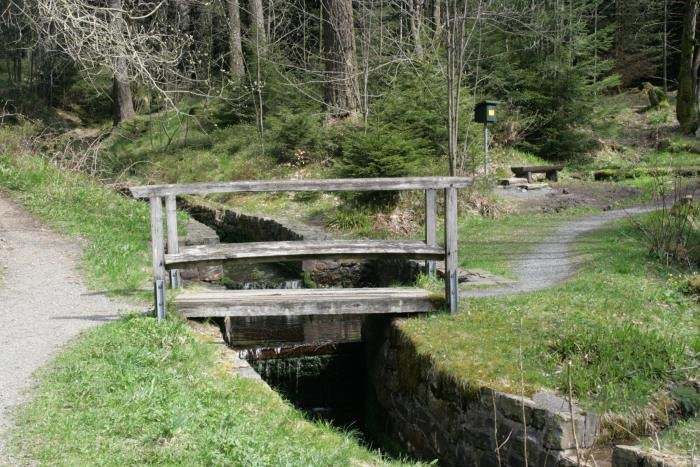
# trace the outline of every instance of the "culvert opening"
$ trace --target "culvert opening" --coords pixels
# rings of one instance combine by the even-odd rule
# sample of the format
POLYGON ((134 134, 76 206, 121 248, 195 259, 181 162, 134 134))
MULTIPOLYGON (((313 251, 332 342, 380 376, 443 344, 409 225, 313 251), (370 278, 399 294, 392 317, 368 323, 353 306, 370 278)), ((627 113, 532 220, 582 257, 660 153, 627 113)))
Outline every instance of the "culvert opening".
POLYGON ((310 419, 328 421, 341 428, 365 433, 365 390, 367 385, 365 362, 361 343, 342 343, 315 346, 283 347, 247 353, 249 363, 268 384, 275 389, 298 408, 305 412, 310 419))
POLYGON ((367 326, 364 316, 307 316, 303 317, 283 317, 231 318, 222 321, 221 326, 228 345, 238 351, 267 383, 287 400, 306 414, 309 419, 326 421, 343 430, 354 431, 364 445, 390 456, 406 458, 408 454, 400 450, 379 431, 371 416, 374 411, 371 381, 368 374, 366 349, 362 337, 363 326, 367 326))

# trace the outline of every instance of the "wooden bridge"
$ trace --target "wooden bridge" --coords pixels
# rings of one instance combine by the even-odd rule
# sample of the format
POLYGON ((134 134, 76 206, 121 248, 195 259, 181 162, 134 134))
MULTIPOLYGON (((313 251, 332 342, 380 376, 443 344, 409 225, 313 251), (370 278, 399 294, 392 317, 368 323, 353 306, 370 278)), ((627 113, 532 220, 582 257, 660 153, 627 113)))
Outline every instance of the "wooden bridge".
POLYGON ((210 262, 235 261, 252 263, 261 262, 299 261, 308 259, 400 257, 425 260, 428 273, 435 274, 435 260, 445 260, 445 297, 417 288, 306 289, 296 290, 282 290, 278 289, 209 291, 204 292, 182 291, 172 301, 186 317, 264 316, 342 314, 421 313, 448 309, 454 313, 458 307, 457 254, 457 189, 471 186, 471 178, 449 177, 254 181, 218 182, 174 185, 155 185, 131 187, 133 197, 150 199, 155 306, 159 320, 166 316, 166 269, 173 289, 180 288, 179 268, 189 265, 210 262), (421 190, 425 192, 425 241, 355 240, 258 242, 207 245, 179 248, 176 212, 176 196, 187 194, 203 195, 215 193, 268 192, 400 191, 401 190, 421 190), (444 192, 444 247, 437 244, 437 225, 436 198, 439 190, 444 192), (163 231, 163 201, 166 214, 167 249, 163 231))

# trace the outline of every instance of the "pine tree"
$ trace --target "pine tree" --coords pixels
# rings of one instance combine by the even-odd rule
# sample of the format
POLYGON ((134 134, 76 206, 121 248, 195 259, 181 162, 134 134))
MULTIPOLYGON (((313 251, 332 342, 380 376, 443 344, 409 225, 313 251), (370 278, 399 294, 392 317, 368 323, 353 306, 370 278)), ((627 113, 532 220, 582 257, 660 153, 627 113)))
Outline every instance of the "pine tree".
POLYGON ((489 68, 489 72, 496 76, 489 89, 493 96, 505 96, 508 105, 522 113, 526 127, 525 141, 521 143, 525 148, 547 158, 560 160, 574 158, 591 149, 594 142, 580 132, 578 128, 589 123, 598 93, 618 83, 618 78, 610 73, 614 62, 604 58, 611 47, 612 26, 599 28, 594 22, 596 9, 604 3, 599 0, 571 0, 559 3, 559 9, 539 5, 528 17, 528 23, 513 24, 510 31, 491 33, 489 39, 489 55, 495 55, 506 44, 507 52, 489 68))

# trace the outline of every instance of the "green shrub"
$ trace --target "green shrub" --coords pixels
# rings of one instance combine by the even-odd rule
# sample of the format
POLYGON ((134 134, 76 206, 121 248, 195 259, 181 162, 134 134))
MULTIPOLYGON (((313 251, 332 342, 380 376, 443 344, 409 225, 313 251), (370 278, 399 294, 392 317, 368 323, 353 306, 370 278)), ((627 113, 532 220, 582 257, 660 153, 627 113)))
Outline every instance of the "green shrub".
MULTIPOLYGON (((383 127, 373 127, 364 132, 360 130, 354 131, 345 138, 342 148, 342 158, 337 170, 339 177, 355 178, 400 177, 412 175, 418 172, 421 161, 427 159, 430 155, 424 144, 404 132, 383 127)), ((351 199, 364 203, 380 205, 388 205, 395 204, 398 199, 398 192, 367 192, 355 196, 351 199)))
POLYGON ((300 166, 312 161, 322 158, 323 154, 324 129, 319 117, 306 113, 301 112, 285 111, 279 115, 266 119, 266 139, 271 142, 270 152, 278 161, 300 166))
POLYGON ((672 397, 678 406, 682 415, 688 417, 693 417, 700 414, 700 392, 693 386, 685 384, 679 384, 673 386, 670 391, 672 397))
POLYGON ((517 113, 523 117, 522 134, 525 140, 519 146, 550 160, 578 159, 597 145, 591 132, 580 131, 591 126, 593 114, 604 111, 597 104, 597 97, 619 83, 619 78, 611 73, 613 61, 604 59, 592 61, 589 54, 593 47, 611 42, 610 29, 598 29, 593 35, 584 19, 588 15, 587 5, 572 6, 579 14, 578 19, 569 24, 571 38, 577 45, 573 51, 568 41, 542 39, 539 31, 559 28, 557 15, 544 10, 539 14, 531 16, 530 24, 512 25, 512 29, 507 32, 490 34, 484 46, 494 54, 501 54, 498 60, 484 60, 485 75, 490 77, 484 82, 485 92, 505 101, 509 113, 517 113), (504 39, 509 45, 506 52, 502 52, 504 39))
POLYGON ((689 293, 700 296, 700 274, 694 274, 687 279, 687 289, 689 293))
POLYGON ((372 218, 369 212, 359 209, 337 209, 332 211, 326 216, 325 223, 328 228, 346 232, 349 231, 366 231, 371 229, 372 223, 372 218))
POLYGON ((417 70, 404 73, 398 77, 395 83, 382 96, 373 103, 370 113, 370 123, 376 124, 411 134, 413 138, 419 140, 436 155, 446 154, 448 137, 447 130, 447 89, 438 67, 422 64, 417 70))
POLYGON ((211 120, 214 126, 219 127, 226 127, 242 123, 253 123, 255 112, 254 103, 250 89, 242 83, 234 83, 225 89, 222 98, 215 100, 210 109, 211 120))
POLYGON ((112 80, 105 77, 100 77, 93 83, 83 80, 79 80, 74 83, 67 89, 62 97, 62 106, 74 112, 83 122, 91 124, 101 123, 112 119, 113 113, 113 106, 111 94, 112 80))

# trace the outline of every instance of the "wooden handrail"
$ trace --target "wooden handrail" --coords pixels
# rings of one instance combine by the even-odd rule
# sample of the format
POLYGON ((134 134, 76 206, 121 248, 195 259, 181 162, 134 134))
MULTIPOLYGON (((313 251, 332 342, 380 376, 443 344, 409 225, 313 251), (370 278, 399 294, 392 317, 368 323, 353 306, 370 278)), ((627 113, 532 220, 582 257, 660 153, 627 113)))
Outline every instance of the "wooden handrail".
POLYGON ((422 241, 390 240, 317 240, 309 241, 290 241, 256 242, 188 246, 175 253, 165 254, 165 269, 174 269, 188 265, 205 262, 237 261, 246 262, 270 262, 297 261, 309 259, 355 258, 377 258, 386 256, 409 257, 415 259, 423 259, 434 260, 444 258, 445 249, 436 245, 429 245, 422 241))
POLYGON ((403 178, 377 178, 337 179, 244 181, 212 182, 185 184, 152 185, 136 186, 130 188, 132 195, 137 198, 163 197, 188 194, 196 194, 201 195, 215 193, 250 192, 270 192, 293 191, 297 192, 320 191, 389 191, 464 188, 471 186, 473 179, 469 177, 407 177, 403 178))
MULTIPOLYGON (((176 196, 186 194, 200 194, 236 192, 327 191, 380 191, 425 190, 425 248, 418 251, 413 248, 412 255, 426 260, 426 271, 432 275, 435 271, 435 259, 443 250, 445 261, 445 295, 449 311, 453 313, 457 311, 459 297, 457 274, 458 263, 457 222, 457 189, 472 186, 472 177, 410 177, 398 178, 248 181, 200 183, 177 185, 156 185, 132 187, 131 192, 136 198, 149 198, 151 209, 151 224, 155 301, 158 318, 165 318, 165 284, 166 276, 165 245, 162 226, 164 200, 166 207, 167 233, 167 252, 170 260, 180 257, 177 233, 176 196), (437 190, 444 191, 444 247, 437 247, 437 190)), ((378 253, 377 248, 381 248, 383 242, 375 242, 364 249, 367 256, 390 254, 406 255, 405 251, 394 248, 378 253)), ((170 271, 170 284, 176 289, 180 283, 178 270, 174 266, 170 271)), ((211 260, 205 255, 198 258, 191 258, 194 262, 211 260)), ((347 250, 338 252, 339 256, 359 253, 347 250)), ((325 251, 319 251, 317 256, 325 257, 330 255, 325 251)), ((285 246, 297 248, 303 244, 285 246)), ((255 257, 254 253, 246 256, 255 257)))

